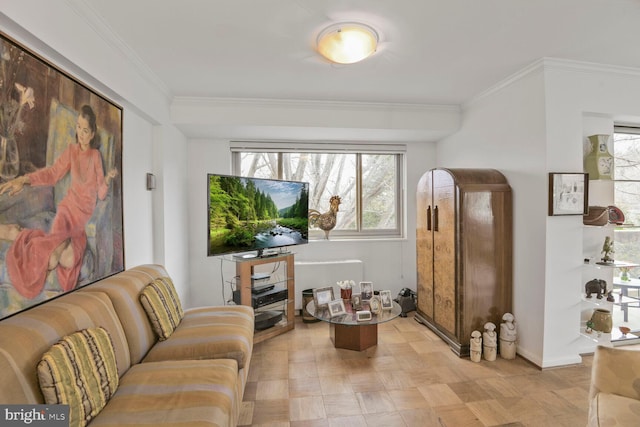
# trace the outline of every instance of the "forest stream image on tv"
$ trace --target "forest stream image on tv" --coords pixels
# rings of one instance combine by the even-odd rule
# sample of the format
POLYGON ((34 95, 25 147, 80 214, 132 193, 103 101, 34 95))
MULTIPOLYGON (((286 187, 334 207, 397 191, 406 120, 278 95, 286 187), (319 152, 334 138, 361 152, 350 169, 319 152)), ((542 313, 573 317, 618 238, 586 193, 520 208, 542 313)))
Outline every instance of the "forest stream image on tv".
POLYGON ((229 253, 252 251, 261 251, 265 249, 303 244, 308 243, 308 183, 302 182, 208 174, 208 257, 229 253))

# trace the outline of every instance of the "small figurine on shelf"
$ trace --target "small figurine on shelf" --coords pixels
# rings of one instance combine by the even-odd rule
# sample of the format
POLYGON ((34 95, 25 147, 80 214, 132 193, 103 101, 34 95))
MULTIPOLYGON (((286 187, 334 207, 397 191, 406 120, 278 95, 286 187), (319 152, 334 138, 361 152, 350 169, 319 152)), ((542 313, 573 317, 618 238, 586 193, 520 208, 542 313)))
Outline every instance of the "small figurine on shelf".
POLYGON ((609 290, 611 291, 608 291, 606 300, 609 302, 615 302, 615 299, 613 294, 613 290, 609 290))
POLYGON ((602 299, 604 295, 607 291, 607 282, 602 279, 595 278, 585 283, 585 290, 586 298, 591 298, 593 293, 597 294, 597 299, 602 299))
POLYGON ((606 236, 601 253, 605 255, 601 258, 604 263, 612 263, 615 261, 614 260, 611 256, 614 252, 613 246, 613 242, 610 236, 606 236))
POLYGON ((586 327, 585 332, 588 333, 592 333, 593 331, 594 322, 592 320, 588 320, 586 323, 586 327))

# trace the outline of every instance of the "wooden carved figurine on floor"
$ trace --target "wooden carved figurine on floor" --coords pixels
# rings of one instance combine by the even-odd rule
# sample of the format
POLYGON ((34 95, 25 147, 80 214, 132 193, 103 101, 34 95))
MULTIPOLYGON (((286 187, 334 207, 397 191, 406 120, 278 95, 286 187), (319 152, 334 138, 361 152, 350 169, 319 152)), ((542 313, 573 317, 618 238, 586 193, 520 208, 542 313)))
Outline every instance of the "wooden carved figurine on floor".
POLYGON ((322 213, 314 209, 310 209, 308 212, 310 226, 319 228, 324 231, 326 240, 329 240, 329 232, 336 226, 337 218, 337 213, 342 199, 338 196, 332 196, 330 199, 330 207, 328 212, 322 213))

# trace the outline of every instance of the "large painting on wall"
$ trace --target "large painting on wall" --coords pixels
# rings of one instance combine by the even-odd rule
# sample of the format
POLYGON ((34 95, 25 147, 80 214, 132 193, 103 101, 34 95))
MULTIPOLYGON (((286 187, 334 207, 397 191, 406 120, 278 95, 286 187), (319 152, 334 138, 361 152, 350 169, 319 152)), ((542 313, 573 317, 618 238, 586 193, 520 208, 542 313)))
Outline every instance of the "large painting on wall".
POLYGON ((0 319, 121 271, 124 267, 122 192, 122 108, 4 34, 0 32, 0 319))

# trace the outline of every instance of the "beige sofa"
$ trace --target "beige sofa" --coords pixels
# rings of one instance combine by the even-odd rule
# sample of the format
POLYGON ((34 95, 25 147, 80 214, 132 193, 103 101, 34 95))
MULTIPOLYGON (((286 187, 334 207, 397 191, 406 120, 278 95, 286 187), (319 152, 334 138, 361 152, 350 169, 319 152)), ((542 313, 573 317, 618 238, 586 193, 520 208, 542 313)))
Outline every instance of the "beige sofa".
POLYGON ((83 329, 101 327, 107 331, 113 345, 120 385, 104 407, 90 422, 91 426, 169 425, 174 426, 237 426, 253 348, 254 314, 251 308, 244 306, 203 307, 184 310, 184 317, 167 340, 159 341, 139 300, 139 294, 152 280, 169 276, 161 265, 143 265, 125 271, 0 321, 0 373, 3 380, 0 389, 0 404, 45 404, 36 368, 44 353, 62 338, 83 329))
POLYGON ((595 351, 592 368, 592 375, 589 396, 590 404, 588 422, 588 426, 640 426, 640 351, 631 349, 615 348, 598 346, 595 351))

